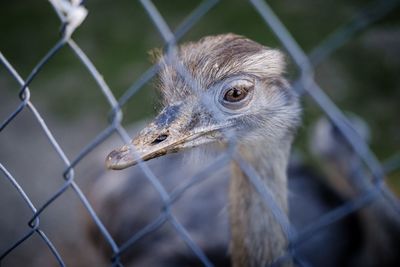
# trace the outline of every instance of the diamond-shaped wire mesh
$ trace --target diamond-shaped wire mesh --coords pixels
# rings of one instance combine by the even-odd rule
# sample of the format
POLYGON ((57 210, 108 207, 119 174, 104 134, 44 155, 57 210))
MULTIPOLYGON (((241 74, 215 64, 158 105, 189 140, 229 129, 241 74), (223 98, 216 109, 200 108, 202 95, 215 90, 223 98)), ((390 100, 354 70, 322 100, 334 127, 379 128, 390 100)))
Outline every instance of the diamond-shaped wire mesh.
MULTIPOLYGON (((5 132, 22 117, 26 117, 40 129, 47 143, 44 151, 52 150, 53 156, 42 166, 18 166, 18 168, 35 168, 38 173, 48 165, 62 164, 63 172, 56 178, 61 178, 50 195, 43 196, 40 201, 30 197, 29 190, 8 165, 9 159, 0 159, 1 175, 17 198, 22 200, 30 212, 30 218, 16 218, 16 223, 23 221, 29 225, 23 233, 13 234, 13 241, 1 246, 0 262, 6 264, 22 246, 31 246, 30 239, 39 238, 59 266, 66 266, 69 257, 78 257, 73 252, 71 256, 62 248, 56 245, 59 241, 56 236, 47 234, 47 223, 42 221, 45 213, 53 209, 61 209, 60 215, 68 216, 57 203, 60 198, 77 199, 85 210, 77 216, 86 217, 87 228, 99 247, 103 247, 102 254, 110 260, 112 266, 123 266, 142 254, 155 257, 163 253, 164 247, 153 245, 158 251, 144 251, 139 247, 153 236, 152 242, 159 240, 173 245, 177 243, 186 245, 185 251, 179 251, 181 259, 170 265, 175 266, 182 262, 187 265, 219 266, 223 263, 215 261, 216 255, 204 250, 205 242, 213 242, 213 232, 200 233, 186 226, 189 219, 205 223, 204 218, 196 218, 196 208, 189 210, 177 202, 185 201, 185 195, 191 192, 222 170, 234 160, 254 187, 264 203, 273 211, 273 216, 279 223, 288 242, 288 248, 282 256, 271 260, 273 264, 285 264, 291 261, 300 266, 312 266, 299 252, 299 248, 323 231, 329 231, 333 225, 372 203, 378 203, 386 217, 388 212, 395 226, 400 227, 400 207, 396 196, 388 189, 384 180, 387 173, 398 169, 400 164, 395 159, 384 169, 365 141, 353 128, 352 124, 343 113, 324 92, 314 78, 314 71, 317 65, 324 61, 335 51, 363 30, 397 8, 400 1, 374 1, 359 12, 349 21, 324 40, 308 55, 303 51, 279 18, 265 1, 253 0, 248 2, 265 23, 259 25, 272 31, 296 66, 298 75, 292 86, 300 95, 310 98, 322 110, 353 150, 358 163, 357 167, 348 179, 358 181, 357 194, 300 229, 295 229, 286 214, 278 206, 270 189, 263 184, 259 175, 248 162, 233 152, 235 144, 234 137, 227 135, 232 141, 231 147, 195 172, 171 173, 182 177, 173 189, 163 183, 162 172, 153 164, 140 161, 135 172, 127 177, 132 180, 131 186, 123 185, 132 190, 132 195, 138 194, 136 200, 145 202, 147 189, 161 208, 153 218, 143 223, 143 218, 131 218, 131 225, 118 225, 118 212, 127 212, 129 207, 142 204, 120 200, 116 203, 96 203, 96 196, 90 195, 77 182, 92 174, 88 169, 76 171, 91 154, 99 154, 97 165, 102 165, 107 154, 96 149, 117 135, 121 143, 129 143, 131 137, 122 122, 124 109, 143 87, 158 73, 160 66, 156 63, 149 68, 117 99, 88 54, 73 39, 73 32, 84 23, 91 11, 80 1, 50 0, 51 5, 61 21, 61 37, 24 79, 7 54, 0 53, 0 58, 3 68, 16 83, 19 90, 15 90, 15 95, 19 97, 19 102, 2 118, 0 132, 5 132), (72 144, 73 140, 66 142, 58 138, 51 124, 47 123, 46 114, 40 113, 34 104, 35 90, 30 89, 31 84, 36 82, 50 61, 62 54, 65 50, 72 52, 93 79, 109 106, 108 124, 96 136, 79 148, 80 152, 72 156, 67 156, 65 143, 72 144), (183 253, 191 254, 196 263, 186 260, 183 253), (116 236, 115 228, 121 230, 126 236, 116 236), (134 174, 143 178, 140 182, 134 183, 134 174), (104 211, 113 212, 105 217, 104 211)), ((218 5, 230 5, 216 0, 203 0, 173 32, 157 6, 149 0, 141 0, 141 5, 163 40, 166 57, 174 57, 173 52, 182 37, 205 18, 218 5)), ((90 194, 100 194, 105 187, 112 193, 114 185, 116 194, 122 191, 111 182, 121 176, 127 176, 126 172, 107 173, 108 181, 100 183, 90 194)), ((195 92, 197 86, 184 66, 178 66, 176 70, 190 82, 195 92)), ((208 227, 213 228, 212 222, 222 220, 218 217, 211 219, 208 227)), ((217 250, 225 252, 223 257, 228 257, 228 247, 217 250)), ((10 158, 17 162, 19 149, 10 158)), ((33 257, 41 257, 31 247, 33 257)), ((114 201, 119 196, 112 196, 107 200, 114 201)), ((136 262, 136 266, 144 266, 145 262, 136 262)), ((144 213, 151 207, 139 208, 144 213)), ((63 223, 61 227, 75 227, 63 223)), ((93 249, 96 244, 85 244, 93 249)), ((54 177, 45 177, 54 183, 54 177)), ((42 151, 35 151, 39 158, 42 151)), ((174 162, 168 168, 175 168, 174 162)))

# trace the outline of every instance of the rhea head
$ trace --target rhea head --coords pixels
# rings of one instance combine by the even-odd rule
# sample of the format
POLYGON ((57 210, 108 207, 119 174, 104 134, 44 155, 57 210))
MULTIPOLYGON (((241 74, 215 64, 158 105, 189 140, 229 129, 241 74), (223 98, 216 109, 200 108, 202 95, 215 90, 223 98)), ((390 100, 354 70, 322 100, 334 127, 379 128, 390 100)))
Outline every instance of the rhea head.
POLYGON ((113 151, 108 156, 106 162, 108 169, 123 169, 136 164, 139 160, 134 155, 138 155, 140 159, 147 160, 170 153, 179 151, 189 148, 217 142, 225 144, 229 141, 224 131, 228 130, 234 134, 238 146, 252 146, 257 149, 268 148, 277 148, 282 144, 291 143, 293 132, 297 125, 300 111, 296 95, 289 87, 283 76, 285 68, 285 61, 281 52, 261 45, 247 38, 233 34, 225 34, 214 36, 205 37, 197 42, 184 44, 178 48, 174 57, 162 56, 159 60, 161 67, 158 86, 161 93, 164 107, 156 118, 133 139, 131 143, 113 151), (136 153, 131 153, 132 144, 135 148, 136 153))

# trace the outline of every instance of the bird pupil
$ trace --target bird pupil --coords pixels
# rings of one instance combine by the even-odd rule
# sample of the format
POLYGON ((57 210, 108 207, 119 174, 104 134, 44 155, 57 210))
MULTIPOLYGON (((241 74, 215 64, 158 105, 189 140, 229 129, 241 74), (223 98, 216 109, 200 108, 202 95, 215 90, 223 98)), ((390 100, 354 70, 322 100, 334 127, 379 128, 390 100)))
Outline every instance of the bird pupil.
POLYGON ((225 100, 229 102, 237 102, 243 99, 246 95, 246 91, 241 88, 233 88, 229 90, 228 90, 224 97, 224 101, 225 100))
POLYGON ((241 95, 241 91, 235 88, 236 89, 233 89, 232 97, 233 96, 235 98, 239 97, 241 95))

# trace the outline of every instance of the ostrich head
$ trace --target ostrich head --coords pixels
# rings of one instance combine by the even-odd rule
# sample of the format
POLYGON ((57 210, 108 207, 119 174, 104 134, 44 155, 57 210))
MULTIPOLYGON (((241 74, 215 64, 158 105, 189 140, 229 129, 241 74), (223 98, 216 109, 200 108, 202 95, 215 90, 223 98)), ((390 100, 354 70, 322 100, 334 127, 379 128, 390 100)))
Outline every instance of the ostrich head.
MULTIPOLYGON (((289 87, 283 76, 285 65, 284 57, 279 51, 266 47, 244 37, 232 34, 205 37, 198 42, 185 44, 178 48, 174 57, 163 56, 160 60, 161 69, 159 80, 159 87, 163 100, 164 107, 158 116, 131 141, 139 156, 142 160, 148 160, 162 155, 205 144, 218 142, 223 144, 228 142, 227 134, 222 133, 227 129, 234 134, 238 146, 255 145, 256 148, 279 148, 281 144, 291 143, 293 130, 297 125, 299 114, 298 100, 295 94, 289 87)), ((136 164, 137 160, 133 155, 130 144, 110 152, 106 162, 109 169, 122 169, 136 164)))

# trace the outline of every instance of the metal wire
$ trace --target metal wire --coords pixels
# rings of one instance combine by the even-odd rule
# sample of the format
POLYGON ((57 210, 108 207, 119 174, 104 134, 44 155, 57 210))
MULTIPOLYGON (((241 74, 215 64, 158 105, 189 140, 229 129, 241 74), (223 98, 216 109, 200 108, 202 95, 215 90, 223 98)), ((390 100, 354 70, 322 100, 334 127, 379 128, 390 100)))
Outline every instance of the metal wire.
MULTIPOLYGON (((121 123, 123 114, 121 108, 147 83, 158 73, 160 67, 156 64, 152 66, 117 99, 101 74, 86 54, 71 37, 72 33, 86 17, 86 8, 76 1, 51 0, 52 5, 62 24, 63 34, 57 42, 45 55, 33 69, 25 81, 0 51, 0 60, 4 67, 20 87, 18 94, 20 102, 0 125, 0 132, 8 127, 26 108, 40 127, 65 168, 60 177, 64 179, 62 186, 40 206, 36 206, 14 176, 0 162, 0 169, 5 179, 10 182, 31 211, 33 216, 27 221, 29 227, 24 235, 19 238, 4 251, 0 251, 0 263, 7 257, 11 257, 10 253, 33 236, 38 235, 47 246, 60 266, 66 266, 62 256, 40 226, 40 217, 54 202, 68 190, 72 190, 76 194, 113 253, 110 259, 112 266, 123 266, 121 258, 127 250, 134 249, 137 242, 144 237, 153 233, 166 223, 172 225, 176 233, 204 266, 213 266, 212 262, 192 238, 189 231, 182 225, 172 211, 172 206, 190 188, 204 181, 208 176, 233 160, 237 162, 265 203, 273 212, 274 217, 279 223, 289 242, 289 247, 285 255, 275 260, 273 266, 292 259, 298 266, 311 266, 297 255, 297 248, 317 233, 374 201, 377 197, 384 197, 399 217, 400 207, 397 199, 384 185, 385 172, 392 172, 400 168, 398 155, 393 157, 382 166, 368 146, 353 128, 351 124, 341 111, 329 98, 315 81, 313 73, 316 66, 358 33, 387 14, 399 5, 399 1, 375 1, 356 14, 349 22, 330 35, 317 46, 307 56, 267 3, 260 0, 249 1, 281 42, 299 69, 300 74, 294 86, 298 91, 307 93, 323 111, 340 131, 365 165, 373 179, 363 177, 370 182, 367 190, 352 200, 329 212, 304 229, 297 232, 292 226, 286 214, 278 207, 270 190, 260 180, 256 171, 243 159, 233 155, 235 143, 232 138, 227 152, 218 157, 215 162, 187 180, 169 194, 158 178, 145 162, 140 161, 138 165, 160 197, 164 207, 157 218, 135 233, 122 244, 118 245, 98 216, 85 195, 75 181, 74 168, 96 148, 116 132, 124 143, 129 143, 129 135, 121 123), (67 156, 43 118, 31 101, 31 92, 29 86, 37 77, 45 65, 59 53, 61 49, 71 49, 94 80, 110 107, 109 125, 94 138, 71 160, 67 156)), ((205 0, 177 27, 176 31, 172 31, 152 1, 148 0, 141 0, 144 9, 164 40, 168 57, 173 60, 177 42, 201 19, 217 4, 218 0, 205 0)), ((192 78, 184 67, 180 66, 178 72, 192 85, 192 89, 198 92, 192 78)), ((226 136, 231 137, 228 131, 226 136)))

